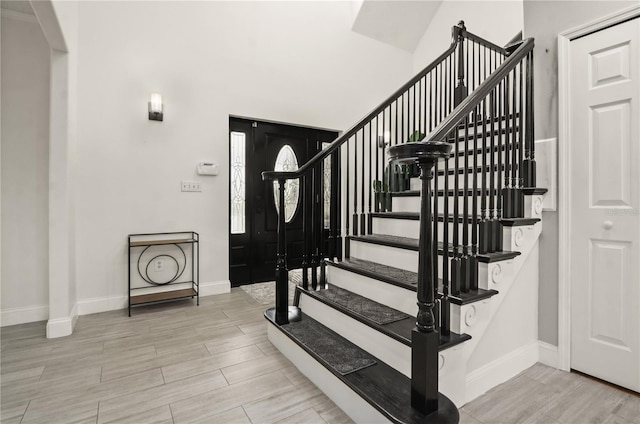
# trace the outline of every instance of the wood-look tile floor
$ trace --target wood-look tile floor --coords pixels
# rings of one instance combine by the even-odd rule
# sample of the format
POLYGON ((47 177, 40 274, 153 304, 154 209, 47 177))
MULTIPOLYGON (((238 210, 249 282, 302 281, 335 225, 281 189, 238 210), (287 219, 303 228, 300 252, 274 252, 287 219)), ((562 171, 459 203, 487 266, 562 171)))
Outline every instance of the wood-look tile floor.
MULTIPOLYGON (((241 289, 233 289, 231 293, 203 298, 198 308, 190 300, 135 308, 130 319, 124 310, 79 317, 73 336, 49 340, 45 338, 45 323, 41 322, 2 328, 0 341, 1 423, 145 423, 350 423, 350 419, 269 343, 266 337, 266 323, 262 315, 265 308, 241 289)), ((574 374, 563 373, 541 365, 537 365, 467 405, 461 411, 461 422, 466 424, 519 423, 595 423, 618 424, 640 423, 640 399, 631 395, 574 374)))

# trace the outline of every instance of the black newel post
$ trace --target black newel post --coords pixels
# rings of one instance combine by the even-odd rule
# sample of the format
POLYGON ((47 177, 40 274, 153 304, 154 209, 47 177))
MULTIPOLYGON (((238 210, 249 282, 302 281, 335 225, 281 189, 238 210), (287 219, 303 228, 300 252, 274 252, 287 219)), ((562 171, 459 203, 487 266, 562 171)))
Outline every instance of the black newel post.
POLYGON ((468 90, 465 84, 465 75, 464 71, 465 67, 464 40, 464 36, 463 32, 467 30, 463 21, 460 21, 455 29, 457 29, 457 51, 458 55, 457 62, 457 84, 454 90, 454 107, 459 105, 468 95, 468 90))
POLYGON ((433 226, 438 224, 433 220, 431 183, 433 179, 433 168, 437 160, 449 157, 452 146, 449 142, 430 142, 405 143, 396 145, 389 148, 389 160, 401 163, 413 164, 418 163, 421 170, 421 210, 420 221, 417 302, 419 310, 417 315, 416 326, 412 332, 411 393, 411 406, 425 414, 429 414, 438 410, 438 357, 439 335, 434 314, 435 304, 435 286, 437 279, 436 264, 434 260, 434 253, 433 226))
POLYGON ((279 191, 279 203, 277 231, 277 252, 276 271, 275 275, 276 281, 276 312, 275 317, 277 325, 289 324, 288 311, 288 274, 286 256, 286 238, 285 215, 285 179, 278 179, 279 191))
POLYGON ((419 309, 415 327, 412 333, 412 396, 411 403, 413 407, 426 414, 436 411, 438 407, 438 353, 439 335, 436 329, 434 313, 435 302, 434 289, 434 272, 432 231, 431 186, 433 175, 432 169, 437 159, 429 159, 419 161, 421 172, 421 206, 417 302, 419 309))

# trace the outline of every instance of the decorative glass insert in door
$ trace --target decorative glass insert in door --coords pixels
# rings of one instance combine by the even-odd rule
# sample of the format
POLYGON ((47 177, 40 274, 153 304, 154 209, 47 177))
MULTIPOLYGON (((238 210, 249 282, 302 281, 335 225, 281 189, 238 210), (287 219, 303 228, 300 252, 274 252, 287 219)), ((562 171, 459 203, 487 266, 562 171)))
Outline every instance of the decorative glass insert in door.
MULTIPOLYGON (((299 195, 299 178, 285 181, 285 222, 289 223, 294 217, 298 207, 299 195)), ((274 169, 276 171, 294 171, 298 169, 298 162, 294 150, 288 145, 284 145, 279 152, 276 158, 274 169)), ((274 181, 274 201, 277 212, 280 213, 279 208, 279 185, 277 181, 274 181)))
POLYGON ((230 150, 231 166, 230 208, 231 220, 231 234, 241 234, 245 233, 246 192, 246 134, 241 132, 231 132, 230 150))
MULTIPOLYGON (((330 221, 331 217, 330 213, 331 199, 331 156, 327 156, 323 163, 323 190, 324 228, 326 229, 330 228, 331 223, 330 221)), ((323 141, 322 146, 323 151, 327 147, 332 143, 324 142, 323 141)))

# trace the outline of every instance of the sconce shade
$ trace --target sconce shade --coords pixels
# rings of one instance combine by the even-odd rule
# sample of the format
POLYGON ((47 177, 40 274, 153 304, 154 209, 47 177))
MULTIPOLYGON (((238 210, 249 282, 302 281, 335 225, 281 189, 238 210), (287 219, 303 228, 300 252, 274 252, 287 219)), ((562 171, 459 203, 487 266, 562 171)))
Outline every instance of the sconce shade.
POLYGON ((163 111, 162 96, 157 93, 152 93, 150 96, 150 100, 148 104, 149 120, 163 121, 163 111))

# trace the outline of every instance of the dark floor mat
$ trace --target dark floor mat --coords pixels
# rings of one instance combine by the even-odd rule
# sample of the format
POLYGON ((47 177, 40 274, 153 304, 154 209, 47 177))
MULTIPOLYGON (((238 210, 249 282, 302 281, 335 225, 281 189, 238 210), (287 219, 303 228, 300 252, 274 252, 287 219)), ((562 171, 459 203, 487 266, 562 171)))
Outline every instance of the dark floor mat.
POLYGON ((411 317, 409 315, 354 293, 348 291, 336 286, 331 285, 328 289, 317 291, 315 294, 323 297, 376 323, 382 325, 411 317))
POLYGON ((292 322, 281 327, 285 331, 297 339, 339 373, 345 375, 359 370, 375 364, 376 362, 371 355, 309 317, 305 315, 302 320, 297 322, 292 322))

